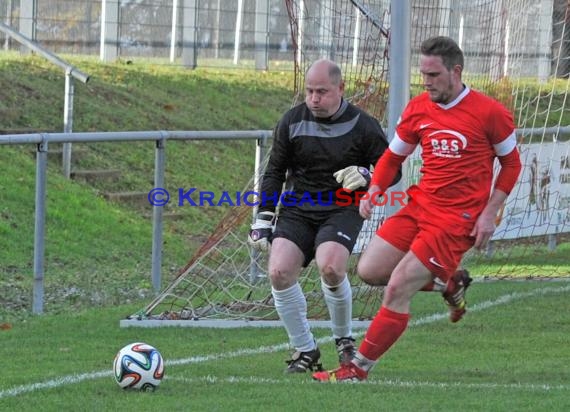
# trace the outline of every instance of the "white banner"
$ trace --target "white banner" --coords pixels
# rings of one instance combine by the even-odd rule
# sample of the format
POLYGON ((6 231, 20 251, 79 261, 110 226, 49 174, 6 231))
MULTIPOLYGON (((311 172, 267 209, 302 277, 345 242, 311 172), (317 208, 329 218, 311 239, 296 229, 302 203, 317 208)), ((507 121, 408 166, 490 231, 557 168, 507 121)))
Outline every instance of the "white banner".
POLYGON ((499 218, 500 222, 494 235, 493 240, 521 238, 540 235, 570 232, 570 141, 535 144, 526 144, 519 147, 523 168, 517 184, 510 195, 499 218))

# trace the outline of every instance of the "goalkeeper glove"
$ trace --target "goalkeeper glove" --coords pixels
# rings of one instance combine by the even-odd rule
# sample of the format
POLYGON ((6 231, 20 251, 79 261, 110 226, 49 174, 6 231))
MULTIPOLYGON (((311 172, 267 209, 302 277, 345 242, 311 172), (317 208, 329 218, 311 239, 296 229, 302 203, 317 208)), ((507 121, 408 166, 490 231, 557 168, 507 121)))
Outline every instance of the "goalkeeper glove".
POLYGON ((269 248, 269 238, 273 231, 275 222, 275 213, 271 212, 259 212, 254 223, 252 224, 251 229, 248 235, 248 244, 255 249, 265 251, 269 248))
POLYGON ((370 172, 367 168, 363 167, 355 166, 350 166, 334 173, 333 175, 336 179, 338 183, 342 185, 343 189, 351 191, 361 187, 367 187, 371 180, 370 172))

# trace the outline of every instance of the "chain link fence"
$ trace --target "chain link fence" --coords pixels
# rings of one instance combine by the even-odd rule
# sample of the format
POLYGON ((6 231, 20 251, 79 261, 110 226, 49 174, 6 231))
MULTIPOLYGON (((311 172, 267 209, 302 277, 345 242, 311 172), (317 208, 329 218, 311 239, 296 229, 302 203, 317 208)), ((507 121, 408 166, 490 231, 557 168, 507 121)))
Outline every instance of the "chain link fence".
MULTIPOLYGON (((269 65, 277 65, 283 61, 292 60, 291 44, 287 11, 283 0, 265 0, 261 17, 256 9, 257 0, 224 1, 218 0, 205 1, 201 0, 128 0, 124 1, 54 0, 0 0, 0 21, 26 34, 56 54, 71 54, 100 55, 101 49, 102 17, 106 6, 108 14, 111 8, 116 7, 117 16, 116 55, 121 59, 147 58, 170 64, 180 64, 183 46, 187 41, 183 39, 183 29, 191 18, 192 42, 200 66, 247 66, 252 64, 256 45, 256 25, 263 27, 263 44, 269 65)), ((20 46, 0 33, 0 42, 6 50, 18 50, 20 46)))
MULTIPOLYGON (((293 69, 294 58, 291 28, 287 7, 294 3, 283 0, 58 0, 0 0, 0 21, 29 37, 56 54, 100 55, 103 60, 152 59, 154 63, 175 64, 194 67, 201 66, 253 67, 264 69, 293 69), (109 57, 104 54, 105 46, 114 49, 109 57), (192 53, 189 59, 184 57, 184 52, 192 53)), ((538 76, 568 74, 570 65, 570 32, 561 33, 570 17, 568 0, 530 0, 513 2, 506 0, 417 0, 412 2, 411 36, 413 47, 419 45, 419 34, 423 37, 433 28, 433 34, 447 34, 462 41, 467 54, 480 54, 471 59, 473 71, 484 70, 490 63, 499 66, 509 57, 482 53, 480 46, 498 41, 492 38, 481 39, 482 34, 489 32, 488 24, 496 24, 498 15, 508 15, 510 8, 525 5, 520 11, 520 19, 501 23, 510 33, 510 52, 525 55, 522 71, 528 70, 527 75, 536 76, 536 67, 542 67, 538 76), (550 67, 549 61, 561 62, 555 67, 550 67), (477 46, 477 52, 471 48, 472 43, 477 46)), ((322 21, 328 19, 332 25, 341 27, 350 23, 326 12, 350 3, 343 0, 297 1, 300 15, 313 16, 315 21, 305 21, 304 28, 309 34, 317 27, 323 27, 322 21)), ((351 1, 351 8, 361 3, 368 12, 381 16, 390 6, 390 0, 351 1)), ((0 32, 0 42, 5 50, 18 50, 23 47, 0 32)), ((322 45, 333 41, 324 35, 316 46, 315 51, 322 50, 322 45)), ((509 33, 495 30, 494 35, 506 39, 509 33)))

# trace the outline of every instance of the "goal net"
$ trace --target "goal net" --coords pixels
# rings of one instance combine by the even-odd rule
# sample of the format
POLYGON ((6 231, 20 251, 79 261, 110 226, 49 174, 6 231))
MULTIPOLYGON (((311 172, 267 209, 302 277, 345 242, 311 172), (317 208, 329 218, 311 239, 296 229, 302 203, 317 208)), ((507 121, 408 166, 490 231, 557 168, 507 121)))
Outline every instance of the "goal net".
MULTIPOLYGON (((498 99, 514 112, 524 169, 519 182, 497 220, 498 228, 487 251, 467 253, 464 263, 476 277, 570 277, 570 265, 564 257, 568 255, 570 224, 570 117, 568 95, 570 72, 570 7, 566 0, 442 0, 411 2, 411 96, 421 92, 421 81, 418 76, 419 46, 423 40, 434 35, 447 35, 457 40, 466 55, 465 83, 498 99)), ((146 307, 121 322, 123 326, 174 324, 205 326, 271 325, 277 321, 266 271, 267 256, 250 250, 246 240, 252 217, 252 208, 245 205, 232 208, 170 285, 146 307)), ((322 57, 331 58, 341 66, 346 82, 345 97, 374 115, 386 126, 391 13, 389 1, 359 0, 285 0, 294 52, 296 103, 302 99, 304 73, 312 61, 322 57)), ((382 289, 368 287, 359 281, 355 271, 358 255, 386 216, 386 210, 378 206, 373 219, 365 223, 350 263, 349 277, 352 285, 355 319, 365 321, 371 319, 380 306, 382 289)), ((301 273, 300 282, 307 299, 309 317, 313 323, 326 320, 328 313, 323 299, 316 267, 312 264, 301 273)), ((405 162, 404 187, 418 180, 421 161, 418 152, 405 162)), ((254 176, 244 190, 255 190, 259 183, 254 176)))

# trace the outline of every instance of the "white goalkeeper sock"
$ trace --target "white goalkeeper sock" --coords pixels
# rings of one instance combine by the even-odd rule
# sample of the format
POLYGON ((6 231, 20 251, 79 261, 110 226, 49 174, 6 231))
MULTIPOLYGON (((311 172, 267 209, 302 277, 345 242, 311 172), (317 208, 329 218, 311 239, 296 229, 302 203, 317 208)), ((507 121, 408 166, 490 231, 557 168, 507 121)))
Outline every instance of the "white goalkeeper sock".
POLYGON ((352 292, 350 283, 347 276, 345 276, 342 282, 335 286, 328 286, 321 277, 321 286, 328 309, 330 315, 332 332, 334 338, 349 337, 352 335, 351 327, 352 317, 352 292))
POLYGON ((307 352, 316 349, 314 337, 310 330, 309 324, 307 318, 307 302, 300 286, 297 281, 294 285, 284 290, 277 290, 272 287, 272 293, 276 310, 287 331, 290 343, 295 349, 301 352, 307 352))

